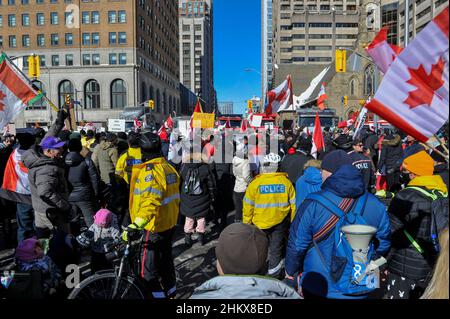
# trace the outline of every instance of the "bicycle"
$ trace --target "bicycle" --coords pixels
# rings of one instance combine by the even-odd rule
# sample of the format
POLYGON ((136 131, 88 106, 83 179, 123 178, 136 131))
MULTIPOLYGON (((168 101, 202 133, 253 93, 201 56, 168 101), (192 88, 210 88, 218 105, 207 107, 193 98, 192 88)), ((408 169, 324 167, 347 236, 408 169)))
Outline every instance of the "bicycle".
POLYGON ((137 231, 132 229, 128 229, 128 242, 120 242, 113 246, 113 251, 106 254, 107 261, 116 261, 120 258, 119 266, 115 265, 114 269, 105 270, 99 271, 82 281, 79 286, 73 289, 67 299, 144 299, 148 294, 143 281, 136 270, 139 269, 140 260, 139 255, 142 247, 143 231, 137 231), (137 261, 135 264, 133 261, 137 261))

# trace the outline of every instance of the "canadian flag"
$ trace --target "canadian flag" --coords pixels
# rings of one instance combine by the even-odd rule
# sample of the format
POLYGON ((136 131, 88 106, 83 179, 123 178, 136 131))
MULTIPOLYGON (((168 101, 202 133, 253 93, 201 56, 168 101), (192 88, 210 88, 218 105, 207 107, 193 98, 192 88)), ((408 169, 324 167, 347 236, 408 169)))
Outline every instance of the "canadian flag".
POLYGON ((142 123, 135 117, 134 118, 134 125, 135 129, 140 128, 142 127, 142 123))
POLYGON ((5 53, 0 54, 0 131, 5 126, 14 121, 18 114, 24 110, 28 106, 42 98, 42 93, 38 92, 28 83, 28 79, 16 70, 17 67, 9 60, 5 53))
POLYGON ((385 74, 390 66, 397 56, 401 53, 403 49, 395 45, 389 44, 387 41, 388 27, 386 26, 381 29, 374 39, 369 45, 366 50, 367 54, 371 56, 375 63, 381 71, 385 74))
POLYGON ((193 122, 194 114, 197 113, 203 113, 202 107, 201 106, 200 99, 198 99, 192 115, 191 114, 190 123, 190 128, 192 131, 193 127, 193 122))
POLYGON ((322 130, 319 116, 317 112, 316 113, 314 128, 312 139, 312 144, 311 155, 315 158, 317 159, 318 153, 324 150, 325 149, 325 145, 322 130))
POLYGON ((274 114, 285 109, 289 108, 293 103, 293 96, 291 79, 291 75, 288 75, 285 81, 281 83, 278 87, 271 91, 267 92, 266 102, 266 106, 265 111, 267 115, 274 114))
POLYGON ((241 123, 241 127, 240 130, 242 133, 247 131, 248 125, 248 123, 247 119, 244 118, 241 123))
POLYGON ((325 83, 322 83, 320 91, 318 95, 318 99, 317 103, 318 107, 320 110, 324 110, 325 109, 325 105, 324 103, 327 98, 328 98, 325 91, 325 83))
POLYGON ((11 154, 8 160, 5 168, 3 184, 2 188, 13 192, 27 195, 31 195, 30 187, 28 179, 28 169, 24 165, 22 161, 22 156, 26 151, 16 148, 11 154))
POLYGON ((164 131, 162 130, 166 131, 168 129, 172 130, 173 128, 173 121, 171 115, 169 115, 169 116, 163 124, 158 131, 158 135, 159 135, 164 131))
POLYGON ((385 75, 380 86, 371 102, 366 105, 367 108, 398 128, 422 142, 426 142, 430 137, 438 131, 447 120, 449 115, 448 103, 449 99, 449 30, 448 19, 449 11, 447 7, 426 26, 401 53, 392 64, 385 75))

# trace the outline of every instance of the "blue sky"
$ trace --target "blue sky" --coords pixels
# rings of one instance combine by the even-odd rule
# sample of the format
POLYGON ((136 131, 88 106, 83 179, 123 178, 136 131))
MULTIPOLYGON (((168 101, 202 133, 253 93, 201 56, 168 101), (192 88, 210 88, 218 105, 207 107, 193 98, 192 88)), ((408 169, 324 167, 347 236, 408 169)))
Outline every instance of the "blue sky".
POLYGON ((214 83, 218 96, 218 101, 230 101, 234 102, 234 113, 241 113, 245 111, 246 105, 246 101, 254 95, 261 96, 261 76, 255 72, 245 72, 244 69, 251 68, 261 72, 261 0, 214 0, 213 4, 214 8, 214 83))

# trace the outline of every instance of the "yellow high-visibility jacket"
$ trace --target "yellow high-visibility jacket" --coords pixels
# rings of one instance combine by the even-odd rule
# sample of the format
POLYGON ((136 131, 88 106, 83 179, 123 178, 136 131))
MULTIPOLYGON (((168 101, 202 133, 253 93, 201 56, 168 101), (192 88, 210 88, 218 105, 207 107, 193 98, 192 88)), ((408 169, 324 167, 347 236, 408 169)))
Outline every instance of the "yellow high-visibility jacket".
POLYGON ((127 184, 131 180, 132 168, 133 165, 142 164, 142 156, 140 148, 134 148, 130 147, 127 151, 120 156, 116 164, 115 173, 118 176, 124 179, 127 184))
POLYGON ((253 224, 261 229, 268 229, 282 222, 289 213, 292 222, 296 211, 295 194, 295 190, 286 173, 265 173, 257 176, 248 186, 243 202, 243 222, 249 224, 253 224))
POLYGON ((134 165, 132 169, 132 175, 130 185, 130 200, 129 204, 130 210, 130 214, 132 222, 138 217, 148 220, 149 222, 145 227, 146 230, 154 232, 162 232, 175 226, 177 223, 179 212, 180 195, 179 190, 180 179, 177 172, 163 157, 159 157, 141 164, 134 165))

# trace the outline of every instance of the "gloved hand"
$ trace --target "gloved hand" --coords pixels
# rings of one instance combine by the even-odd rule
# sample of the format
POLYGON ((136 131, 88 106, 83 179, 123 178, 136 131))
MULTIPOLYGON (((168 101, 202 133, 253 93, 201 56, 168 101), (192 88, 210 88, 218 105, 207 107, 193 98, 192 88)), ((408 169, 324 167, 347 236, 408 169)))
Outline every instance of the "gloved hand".
POLYGON ((142 230, 148 222, 149 221, 145 219, 140 217, 137 217, 132 224, 128 225, 127 229, 123 231, 122 236, 123 241, 127 242, 128 240, 128 231, 131 230, 142 230))
POLYGON ((63 109, 60 109, 57 114, 57 123, 63 124, 65 120, 66 119, 70 116, 69 115, 67 111, 63 109))

